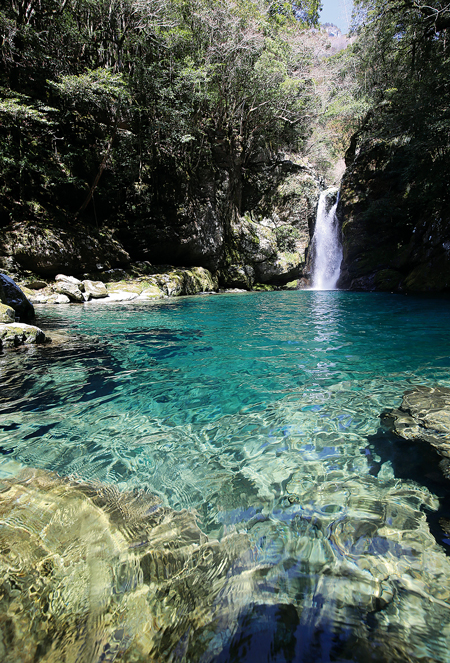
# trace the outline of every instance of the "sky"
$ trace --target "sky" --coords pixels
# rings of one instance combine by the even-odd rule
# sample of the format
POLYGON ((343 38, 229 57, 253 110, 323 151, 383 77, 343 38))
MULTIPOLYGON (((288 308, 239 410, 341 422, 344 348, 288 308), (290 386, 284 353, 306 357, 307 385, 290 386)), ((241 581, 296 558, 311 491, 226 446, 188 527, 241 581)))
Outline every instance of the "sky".
POLYGON ((348 22, 350 21, 352 6, 352 0, 321 0, 323 8, 320 15, 320 22, 324 23, 328 22, 333 24, 340 28, 343 33, 348 32, 348 22))

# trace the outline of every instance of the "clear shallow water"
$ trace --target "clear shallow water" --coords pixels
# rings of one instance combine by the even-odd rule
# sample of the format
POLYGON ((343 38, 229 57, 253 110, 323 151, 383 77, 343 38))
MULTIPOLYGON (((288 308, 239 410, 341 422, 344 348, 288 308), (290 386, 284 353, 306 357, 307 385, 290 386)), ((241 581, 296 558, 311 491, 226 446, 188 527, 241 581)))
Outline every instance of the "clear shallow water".
MULTIPOLYGON (((161 660, 253 661, 260 657, 273 661, 390 660, 450 660, 450 559, 431 533, 426 515, 439 509, 438 495, 420 477, 398 472, 376 442, 381 411, 399 405, 404 391, 417 384, 450 386, 450 307, 448 301, 362 293, 300 291, 182 298, 167 302, 38 308, 39 323, 82 335, 69 344, 1 356, 0 472, 6 477, 17 468, 14 462, 86 481, 114 484, 124 495, 142 489, 167 509, 196 511, 199 528, 213 540, 239 539, 233 561, 219 590, 207 593, 201 625, 180 634, 186 648, 158 644, 161 660)), ((213 565, 198 574, 198 587, 221 575, 213 565)))

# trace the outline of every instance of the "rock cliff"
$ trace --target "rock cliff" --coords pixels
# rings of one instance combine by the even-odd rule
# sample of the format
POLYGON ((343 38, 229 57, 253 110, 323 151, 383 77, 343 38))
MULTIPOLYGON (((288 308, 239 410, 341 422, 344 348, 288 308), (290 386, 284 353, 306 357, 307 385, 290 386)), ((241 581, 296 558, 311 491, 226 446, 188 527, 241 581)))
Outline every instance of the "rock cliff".
POLYGON ((389 139, 361 137, 355 136, 346 158, 347 168, 342 181, 338 213, 342 222, 343 266, 339 287, 360 290, 378 290, 408 292, 438 292, 450 290, 450 220, 448 186, 443 182, 436 188, 429 173, 419 161, 419 147, 400 137, 389 139))
POLYGON ((188 192, 170 190, 163 187, 159 202, 145 215, 138 209, 126 220, 115 220, 112 229, 83 225, 71 219, 47 221, 37 220, 12 223, 0 229, 0 270, 20 280, 35 275, 51 278, 60 273, 79 276, 83 274, 128 267, 136 261, 148 261, 154 265, 172 265, 182 267, 202 267, 218 274, 221 286, 250 288, 256 283, 282 285, 301 276, 321 183, 318 177, 307 162, 262 150, 246 167, 237 168, 217 146, 214 166, 206 166, 195 171, 188 192))

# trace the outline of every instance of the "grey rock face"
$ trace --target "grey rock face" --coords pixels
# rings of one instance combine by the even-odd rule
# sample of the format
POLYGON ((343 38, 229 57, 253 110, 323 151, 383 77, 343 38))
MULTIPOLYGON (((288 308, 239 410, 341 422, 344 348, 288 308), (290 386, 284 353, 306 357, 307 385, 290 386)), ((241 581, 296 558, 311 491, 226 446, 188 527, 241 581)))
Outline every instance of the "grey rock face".
POLYGON ((251 289, 255 280, 255 273, 253 267, 249 265, 232 264, 221 272, 221 280, 226 288, 237 288, 247 290, 251 289))
POLYGON ((0 301, 4 304, 14 309, 16 316, 25 321, 29 321, 33 319, 35 314, 33 306, 19 287, 11 278, 3 274, 0 274, 0 301))
POLYGON ((287 283, 300 276, 302 265, 301 259, 299 253, 280 253, 273 262, 262 263, 256 267, 256 271, 258 282, 265 283, 287 283))
MULTIPOLYGON (((60 281, 68 283, 70 283, 79 287, 82 285, 82 281, 72 276, 68 276, 63 274, 57 274, 55 277, 55 281, 60 281)), ((84 290, 81 287, 80 290, 84 290)))
POLYGON ((12 226, 0 231, 0 245, 1 249, 0 262, 7 264, 11 260, 23 269, 30 270, 36 274, 52 276, 64 272, 75 274, 96 270, 99 264, 111 268, 129 264, 130 256, 106 229, 101 236, 94 229, 81 226, 60 228, 36 223, 17 223, 12 226))

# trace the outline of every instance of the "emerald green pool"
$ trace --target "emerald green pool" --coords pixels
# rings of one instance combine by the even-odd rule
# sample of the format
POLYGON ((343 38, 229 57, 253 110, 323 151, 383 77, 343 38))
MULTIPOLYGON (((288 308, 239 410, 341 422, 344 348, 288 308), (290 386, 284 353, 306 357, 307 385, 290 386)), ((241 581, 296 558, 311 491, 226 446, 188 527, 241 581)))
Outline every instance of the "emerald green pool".
MULTIPOLYGON (((450 661, 450 564, 446 538, 432 518, 443 509, 445 489, 421 476, 423 463, 413 447, 405 448, 404 458, 388 457, 396 442, 380 428, 380 414, 387 408, 399 407, 403 392, 415 385, 450 385, 450 302, 446 300, 368 293, 298 291, 195 296, 149 303, 91 303, 37 308, 37 322, 44 328, 74 333, 71 342, 1 355, 0 478, 8 479, 22 466, 44 469, 85 482, 116 485, 122 493, 144 491, 169 509, 194 512, 199 528, 213 541, 242 536, 242 543, 209 607, 215 616, 201 631, 185 626, 186 647, 163 646, 150 660, 247 661, 450 661)), ((126 644, 113 655, 99 654, 95 660, 126 660, 126 644)), ((198 584, 208 583, 208 570, 198 584)), ((190 600, 196 605, 195 586, 190 600)))

